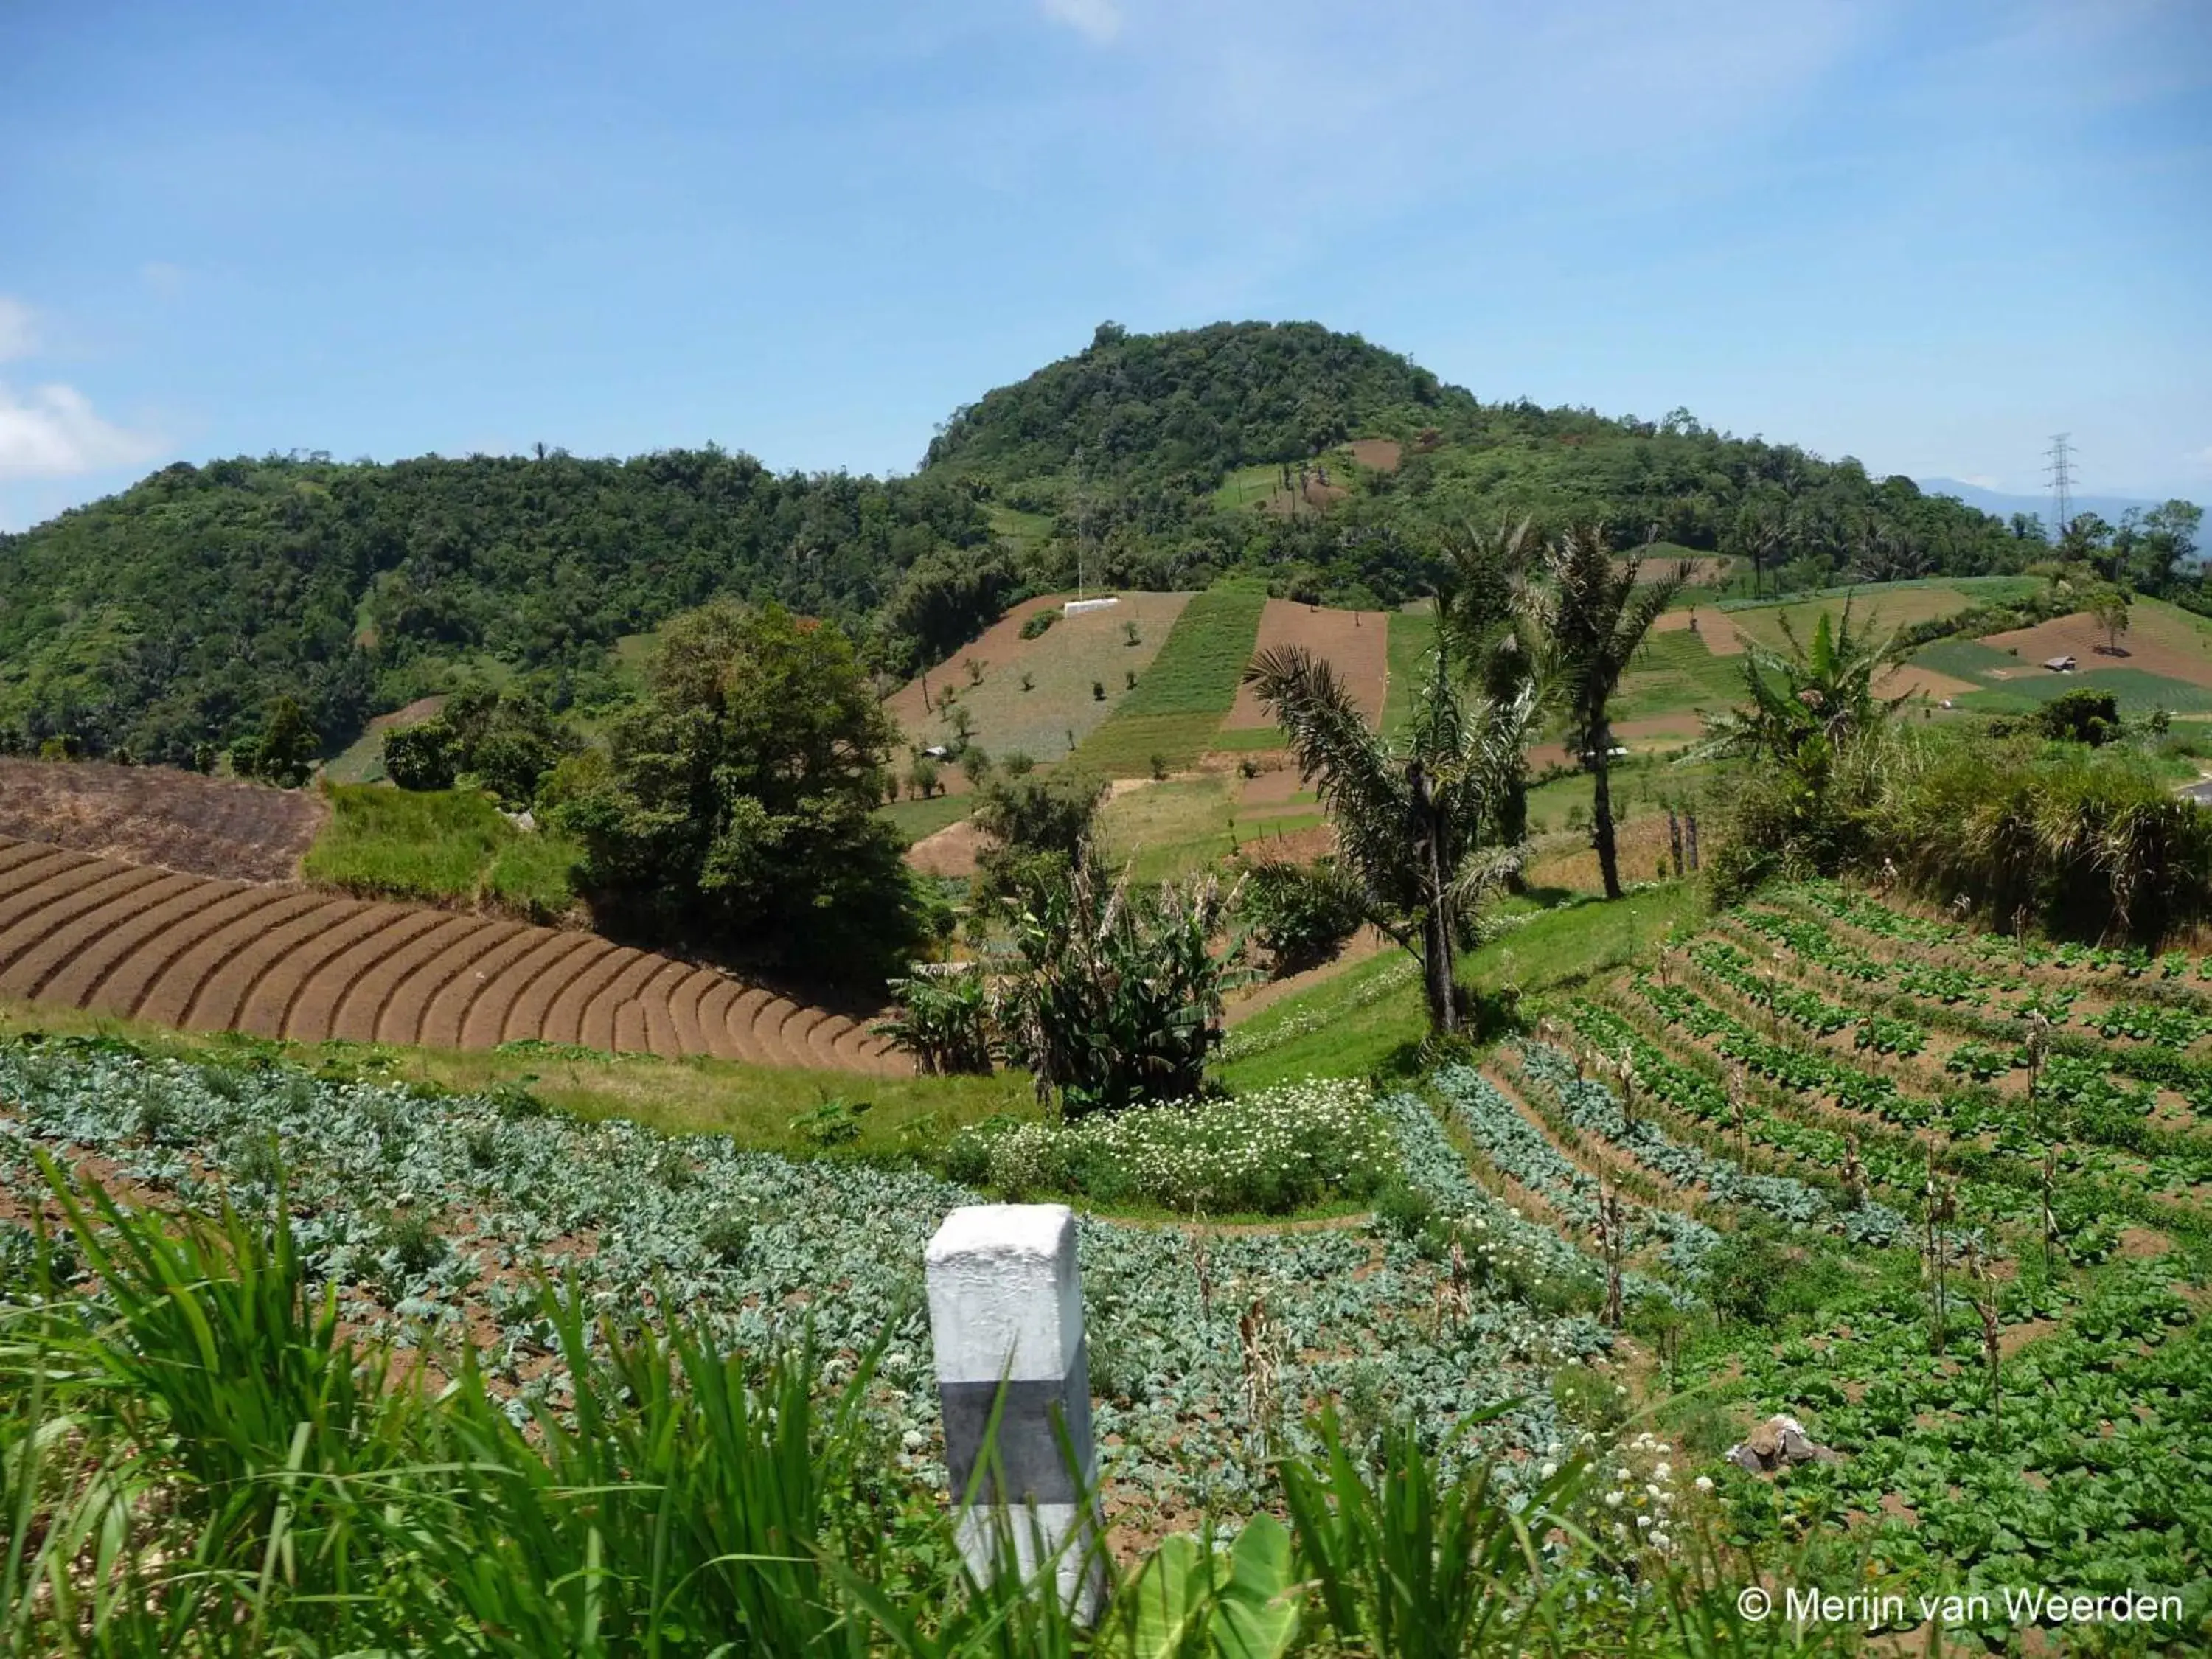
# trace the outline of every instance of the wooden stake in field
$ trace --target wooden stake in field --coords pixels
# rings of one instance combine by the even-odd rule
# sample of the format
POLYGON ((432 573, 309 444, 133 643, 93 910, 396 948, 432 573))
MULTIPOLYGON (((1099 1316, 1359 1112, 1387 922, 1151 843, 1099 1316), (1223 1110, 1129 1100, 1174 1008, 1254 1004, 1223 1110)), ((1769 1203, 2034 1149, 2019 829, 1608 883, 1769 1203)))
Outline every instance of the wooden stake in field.
POLYGON ((1927 1253, 1931 1264, 1933 1288, 1931 1352, 1941 1355, 1947 1345, 1948 1295, 1945 1226, 1956 1217, 1955 1193, 1951 1182, 1940 1176, 1934 1145, 1927 1146, 1927 1173, 1923 1195, 1927 1229, 1927 1253))
POLYGON ((2056 1172, 2060 1148, 2055 1140, 2046 1146, 2042 1163, 2040 1183, 2040 1213, 2044 1262, 2046 1281, 2055 1275, 2055 1252, 2058 1235, 2053 1201, 2056 1172))
POLYGON ((1988 1377, 1989 1403, 1993 1426, 1999 1426, 2001 1392, 2001 1352, 1998 1311, 1995 1286, 1990 1280, 1972 1240, 1968 1241, 1966 1263, 1974 1288, 1973 1304, 1981 1321, 1984 1352, 1988 1377))
POLYGON ((1607 1328, 1618 1330, 1623 1326, 1622 1265, 1627 1237, 1625 1213, 1616 1194, 1609 1188, 1601 1190, 1596 1227, 1597 1238, 1607 1273, 1604 1318, 1607 1328))

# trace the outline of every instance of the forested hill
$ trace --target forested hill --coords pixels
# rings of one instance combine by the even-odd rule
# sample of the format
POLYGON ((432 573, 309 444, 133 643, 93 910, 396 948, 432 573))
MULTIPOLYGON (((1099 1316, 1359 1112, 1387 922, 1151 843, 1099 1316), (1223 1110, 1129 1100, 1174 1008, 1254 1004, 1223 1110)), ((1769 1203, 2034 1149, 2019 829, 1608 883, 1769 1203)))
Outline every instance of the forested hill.
POLYGON ((1249 462, 1296 460, 1321 453, 1341 441, 1367 435, 1414 436, 1426 428, 1469 435, 1481 411, 1475 398, 1402 356, 1313 323, 1218 325, 1190 331, 1133 336, 1110 322, 1099 327, 1091 347, 957 411, 929 448, 924 466, 982 472, 1006 481, 1079 471, 1101 478, 1164 477, 1182 473, 1209 488, 1227 471, 1249 462))
MULTIPOLYGON (((1749 555, 1793 585, 2018 569, 2051 553, 2039 531, 1791 447, 1713 432, 1680 410, 1656 422, 1478 398, 1392 352, 1310 323, 1246 323, 1146 337, 1103 325, 1087 349, 955 412, 911 478, 776 475, 747 456, 709 449, 615 460, 539 455, 342 465, 317 455, 172 465, 121 494, 0 541, 0 748, 68 735, 89 750, 174 761, 253 731, 277 697, 296 698, 327 744, 343 744, 370 715, 475 677, 532 674, 556 708, 613 695, 612 645, 717 593, 778 602, 846 627, 892 676, 955 651, 1016 597, 1071 584, 1079 554, 1088 577, 1131 587, 1194 588, 1234 569, 1262 575, 1276 592, 1369 609, 1432 592, 1449 537, 1527 515, 1543 531, 1597 520, 1625 542, 1649 534, 1687 549, 1749 555)), ((2064 550, 2176 598, 2191 524, 2090 532, 2064 550)))
POLYGON ((613 461, 567 456, 422 459, 387 465, 277 458, 170 466, 126 491, 17 535, 0 538, 0 732, 76 734, 95 751, 123 747, 147 758, 177 759, 253 728, 273 696, 295 696, 325 736, 343 740, 373 713, 436 690, 471 668, 542 670, 558 701, 604 686, 611 642, 722 592, 735 592, 864 629, 918 559, 987 546, 991 532, 970 492, 952 479, 775 475, 749 457, 706 449, 613 461))

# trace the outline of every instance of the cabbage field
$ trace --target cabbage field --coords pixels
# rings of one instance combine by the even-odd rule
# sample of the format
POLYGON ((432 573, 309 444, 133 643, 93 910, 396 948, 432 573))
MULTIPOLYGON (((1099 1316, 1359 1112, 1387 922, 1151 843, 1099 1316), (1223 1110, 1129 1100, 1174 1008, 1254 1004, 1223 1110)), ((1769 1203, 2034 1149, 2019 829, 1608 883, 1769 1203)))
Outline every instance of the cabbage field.
MULTIPOLYGON (((34 1153, 62 1153, 127 1200, 210 1209, 224 1200, 251 1211, 283 1197, 315 1278, 334 1288, 351 1328, 436 1352, 471 1341, 520 1422, 535 1400, 560 1406, 568 1383, 537 1291, 541 1279, 572 1280, 591 1316, 681 1309, 736 1346, 764 1352, 811 1333, 836 1367, 883 1340, 879 1408, 916 1472, 941 1480, 935 1386, 921 1298, 922 1246, 945 1212, 980 1194, 926 1173, 844 1159, 796 1160, 737 1150, 719 1136, 672 1139, 621 1121, 591 1125, 539 1110, 526 1093, 481 1099, 320 1079, 292 1068, 152 1058, 116 1042, 62 1040, 0 1048, 0 1205, 26 1219, 45 1188, 34 1153)), ((1205 1504, 1227 1516, 1251 1511, 1272 1435, 1298 1443, 1310 1404, 1339 1396, 1371 1421, 1407 1414, 1440 1445, 1463 1416, 1524 1401, 1457 1451, 1540 1448, 1559 1439, 1545 1381, 1560 1359, 1602 1354, 1608 1337, 1586 1313, 1536 1311, 1503 1269, 1485 1270, 1500 1249, 1571 1275, 1589 1267, 1551 1233, 1517 1220, 1468 1181, 1431 1116, 1410 1097, 1373 1103, 1358 1091, 1358 1107, 1435 1207, 1496 1240, 1462 1267, 1423 1255, 1418 1241, 1360 1225, 1213 1237, 1086 1218, 1080 1231, 1096 1423, 1116 1514, 1170 1519, 1205 1504)), ((27 1266, 28 1234, 0 1225, 0 1265, 27 1266)), ((1342 1115, 1341 1091, 1327 1091, 1315 1109, 1342 1115)))

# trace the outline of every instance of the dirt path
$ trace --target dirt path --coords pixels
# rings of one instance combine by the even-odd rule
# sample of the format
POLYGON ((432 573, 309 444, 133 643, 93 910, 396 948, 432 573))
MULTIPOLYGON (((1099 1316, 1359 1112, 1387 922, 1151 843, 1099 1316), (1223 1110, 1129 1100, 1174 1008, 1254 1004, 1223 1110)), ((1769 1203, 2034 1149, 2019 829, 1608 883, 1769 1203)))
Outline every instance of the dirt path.
POLYGON ((1224 1012, 1224 1024, 1234 1027, 1278 1002, 1330 980, 1353 966, 1393 947, 1392 942, 1377 930, 1369 927, 1361 929, 1338 956, 1311 969, 1255 986, 1228 1004, 1224 1012))

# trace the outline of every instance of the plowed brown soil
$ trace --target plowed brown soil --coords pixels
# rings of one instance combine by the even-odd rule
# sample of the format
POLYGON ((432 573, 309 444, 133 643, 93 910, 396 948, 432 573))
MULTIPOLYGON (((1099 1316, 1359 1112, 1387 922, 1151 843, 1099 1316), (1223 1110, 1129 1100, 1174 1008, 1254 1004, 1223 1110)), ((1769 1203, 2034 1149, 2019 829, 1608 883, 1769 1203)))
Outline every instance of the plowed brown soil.
MULTIPOLYGON (((1331 664, 1371 726, 1379 724, 1388 683, 1388 613, 1327 609, 1282 599, 1269 599, 1264 608, 1255 644, 1255 654, 1297 646, 1331 664)), ((1240 685, 1234 707, 1224 724, 1224 730, 1256 730, 1274 723, 1250 686, 1240 685)))
POLYGON ((289 884, 254 884, 166 872, 0 834, 0 990, 36 1002, 96 1009, 198 1030, 235 1030, 313 1042, 337 1037, 471 1048, 526 1038, 677 1057, 693 1054, 884 1075, 908 1072, 910 1062, 866 1030, 866 1011, 819 1007, 691 963, 583 935, 407 906, 363 903, 289 884))
POLYGON ((197 874, 267 882, 288 880, 328 815, 325 804, 314 794, 158 767, 126 767, 96 762, 60 763, 0 757, 0 836, 197 874))

